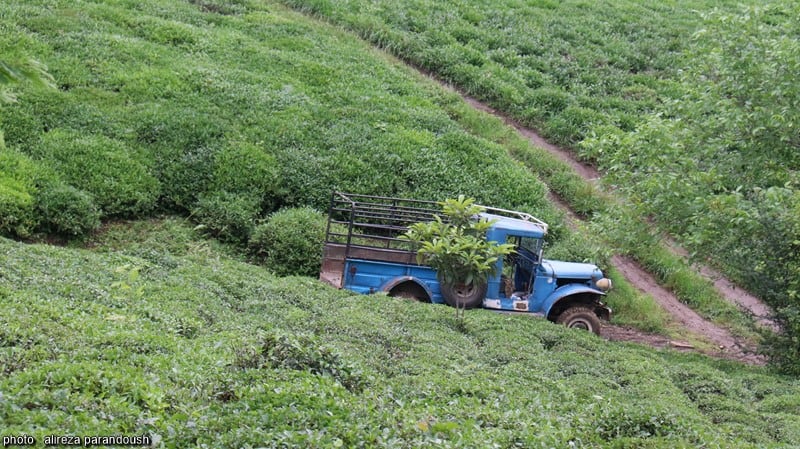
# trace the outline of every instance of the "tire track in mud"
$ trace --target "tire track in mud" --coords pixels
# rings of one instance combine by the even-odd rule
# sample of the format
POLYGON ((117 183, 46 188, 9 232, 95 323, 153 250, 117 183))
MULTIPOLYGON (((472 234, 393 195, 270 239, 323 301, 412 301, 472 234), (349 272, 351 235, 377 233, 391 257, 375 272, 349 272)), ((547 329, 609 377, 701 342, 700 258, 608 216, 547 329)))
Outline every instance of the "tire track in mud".
MULTIPOLYGON (((758 353, 754 343, 735 336, 729 331, 707 320, 681 301, 674 293, 658 283, 654 277, 635 261, 628 257, 614 256, 610 262, 630 283, 642 293, 650 295, 672 318, 674 322, 689 332, 713 345, 715 349, 698 351, 708 355, 759 365, 766 363, 766 358, 758 353)), ((591 182, 601 177, 600 173, 597 169, 579 162, 567 151, 548 142, 534 131, 521 125, 504 114, 477 100, 455 89, 471 107, 500 118, 536 146, 544 149, 567 164, 584 179, 591 182)), ((741 289, 737 289, 731 282, 707 267, 697 267, 700 274, 710 280, 723 298, 755 316, 759 323, 773 330, 780 329, 769 317, 771 312, 769 308, 757 298, 741 289)), ((629 327, 610 325, 603 326, 601 335, 610 340, 635 342, 659 348, 670 347, 680 350, 697 350, 688 344, 671 340, 660 335, 645 333, 629 327)), ((574 229, 581 220, 564 201, 551 192, 550 199, 567 213, 567 224, 574 229)), ((429 74, 424 74, 449 89, 454 89, 429 74)), ((674 246, 670 246, 675 253, 684 256, 687 254, 674 246)))

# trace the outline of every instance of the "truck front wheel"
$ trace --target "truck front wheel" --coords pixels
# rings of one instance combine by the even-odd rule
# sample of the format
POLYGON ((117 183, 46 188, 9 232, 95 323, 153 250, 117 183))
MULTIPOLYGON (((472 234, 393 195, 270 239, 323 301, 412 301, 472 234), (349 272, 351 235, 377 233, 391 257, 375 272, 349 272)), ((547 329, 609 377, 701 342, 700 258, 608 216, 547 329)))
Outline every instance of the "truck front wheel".
POLYGON ((598 335, 600 334, 600 320, 596 315, 592 309, 585 307, 577 306, 579 307, 572 307, 562 312, 556 320, 556 323, 564 325, 569 328, 574 328, 586 330, 594 333, 598 335))
POLYGON ((440 283, 440 288, 442 296, 447 304, 452 307, 461 307, 469 309, 481 306, 485 297, 488 285, 484 283, 475 286, 475 282, 468 285, 461 284, 457 285, 452 285, 444 283, 440 283))

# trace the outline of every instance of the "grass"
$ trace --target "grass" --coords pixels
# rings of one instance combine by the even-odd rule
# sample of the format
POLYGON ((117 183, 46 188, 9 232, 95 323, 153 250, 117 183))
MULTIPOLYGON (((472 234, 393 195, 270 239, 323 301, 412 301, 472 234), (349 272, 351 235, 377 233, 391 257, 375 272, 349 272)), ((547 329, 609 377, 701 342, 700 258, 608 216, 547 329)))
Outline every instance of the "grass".
POLYGON ((24 432, 40 439, 46 434, 150 434, 164 447, 507 447, 515 445, 565 447, 792 447, 800 436, 800 383, 758 368, 696 356, 609 342, 541 320, 477 310, 468 312, 465 332, 458 332, 450 308, 374 296, 354 296, 302 277, 275 278, 262 268, 237 261, 197 234, 183 218, 112 225, 91 240, 92 250, 0 241, 3 274, 0 278, 0 355, 5 376, 0 379, 0 415, 4 435, 24 432))

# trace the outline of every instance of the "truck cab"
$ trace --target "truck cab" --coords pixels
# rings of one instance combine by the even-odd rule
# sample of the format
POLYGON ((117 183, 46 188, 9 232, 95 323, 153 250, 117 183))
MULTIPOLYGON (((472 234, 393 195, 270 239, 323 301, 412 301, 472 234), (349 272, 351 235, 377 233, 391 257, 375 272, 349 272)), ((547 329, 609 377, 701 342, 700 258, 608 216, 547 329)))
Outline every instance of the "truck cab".
POLYGON ((329 213, 329 220, 320 279, 336 287, 366 294, 378 292, 427 302, 535 314, 564 325, 599 333, 601 321, 610 319, 611 310, 600 300, 611 287, 611 281, 593 264, 556 261, 543 258, 544 237, 547 232, 547 224, 526 213, 483 206, 486 211, 476 218, 489 220, 492 224, 486 235, 488 241, 514 244, 514 252, 497 261, 495 273, 486 284, 462 289, 442 289, 435 270, 418 262, 415 250, 408 241, 400 238, 410 224, 434 219, 439 213, 438 203, 408 199, 379 197, 333 192, 329 213))

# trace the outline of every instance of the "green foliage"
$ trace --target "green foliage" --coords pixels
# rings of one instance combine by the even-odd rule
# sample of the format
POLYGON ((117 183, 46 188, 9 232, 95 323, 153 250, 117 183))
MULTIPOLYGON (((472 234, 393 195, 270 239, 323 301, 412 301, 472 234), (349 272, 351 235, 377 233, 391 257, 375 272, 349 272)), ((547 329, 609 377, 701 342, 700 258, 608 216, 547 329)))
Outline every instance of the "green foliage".
POLYGON ((115 269, 115 273, 119 275, 119 280, 110 284, 111 289, 117 291, 116 299, 122 299, 135 301, 142 300, 144 293, 144 285, 137 285, 140 278, 140 267, 131 266, 131 264, 126 264, 115 269))
POLYGON ((698 16, 691 11, 709 8, 716 3, 694 0, 691 8, 631 1, 595 2, 566 1, 546 6, 509 0, 494 2, 437 2, 412 0, 368 2, 359 0, 347 3, 352 7, 332 8, 301 0, 288 0, 288 5, 323 16, 356 32, 374 43, 460 87, 470 95, 488 102, 527 124, 538 126, 555 142, 572 145, 591 135, 595 127, 607 124, 628 128, 643 114, 653 111, 662 97, 669 97, 672 81, 684 60, 685 35, 692 32, 698 16))
POLYGON ((207 191, 213 179, 214 167, 214 156, 215 148, 203 146, 182 151, 165 150, 157 156, 159 177, 162 181, 162 187, 163 195, 160 201, 168 208, 183 210, 191 210, 202 193, 207 191))
POLYGON ((22 237, 26 237, 30 235, 39 222, 35 209, 35 198, 38 191, 37 187, 43 179, 47 177, 46 171, 39 164, 23 154, 13 150, 1 149, 0 154, 0 232, 6 233, 22 237))
POLYGON ((411 224, 403 237, 419 246, 417 252, 419 261, 435 269, 440 280, 445 283, 457 285, 483 284, 496 271, 499 258, 511 253, 514 247, 510 244, 501 244, 487 241, 486 234, 493 222, 485 218, 475 218, 485 210, 474 203, 474 199, 461 195, 456 199, 448 199, 441 203, 444 219, 436 214, 434 221, 411 224))
POLYGON ((214 190, 223 190, 260 199, 262 204, 274 203, 277 189, 280 184, 277 160, 262 148, 243 142, 233 142, 216 154, 214 170, 214 178, 210 187, 214 190))
POLYGON ((100 214, 90 194, 63 183, 54 170, 44 166, 41 161, 34 160, 23 154, 13 150, 1 150, 0 155, 0 208, 4 210, 0 217, 0 232, 5 232, 26 238, 36 231, 42 231, 71 236, 80 235, 95 229, 99 226, 100 214))
POLYGON ((782 326, 784 332, 778 335, 770 334, 766 336, 765 346, 766 352, 770 357, 771 361, 784 372, 791 375, 796 376, 800 373, 800 337, 800 306, 792 304, 777 309, 776 314, 776 319, 782 326))
POLYGON ((36 217, 34 213, 34 203, 32 197, 23 184, 9 177, 3 176, 0 179, 0 231, 10 234, 24 237, 30 234, 31 230, 36 224, 36 217))
POLYGON ((41 228, 46 232, 71 236, 83 235, 98 228, 100 224, 100 212, 96 206, 92 197, 87 193, 69 185, 58 184, 48 186, 40 191, 36 199, 36 211, 42 222, 41 228))
POLYGON ((255 227, 249 242, 249 249, 271 271, 280 276, 299 275, 316 277, 319 273, 322 257, 322 252, 327 223, 326 217, 314 209, 304 207, 300 208, 286 208, 278 211, 269 216, 266 222, 255 227))
POLYGON ((0 239, 0 375, 0 420, 8 434, 27 433, 40 439, 49 434, 148 434, 166 447, 414 447, 590 447, 671 449, 677 447, 752 448, 793 448, 800 433, 800 382, 765 370, 699 356, 606 341, 559 327, 542 319, 477 310, 467 312, 471 325, 465 333, 454 332, 448 308, 372 295, 354 295, 303 277, 276 278, 262 268, 231 260, 210 241, 202 240, 186 220, 173 219, 108 225, 92 246, 102 252, 42 245, 28 245, 0 239))
POLYGON ((38 157, 44 160, 70 184, 91 194, 105 215, 136 215, 152 210, 159 195, 160 186, 158 180, 151 174, 149 169, 131 149, 119 141, 100 135, 86 135, 67 130, 56 129, 42 135, 41 144, 31 151, 38 157))
POLYGON ((255 222, 261 212, 258 198, 224 191, 207 194, 199 198, 192 211, 192 216, 201 223, 201 226, 211 234, 226 242, 242 243, 247 242, 255 222))
POLYGON ((350 391, 361 391, 364 387, 364 380, 359 377, 359 370, 351 364, 346 362, 334 348, 324 345, 312 336, 300 336, 268 334, 260 338, 253 344, 237 350, 233 364, 237 367, 244 369, 262 369, 267 368, 306 371, 316 375, 330 376, 350 391))
POLYGON ((12 92, 8 90, 6 86, 24 81, 30 82, 36 85, 50 88, 54 87, 53 77, 47 71, 46 67, 36 60, 29 59, 23 62, 18 61, 0 60, 0 103, 6 102, 7 103, 15 101, 16 98, 12 92))

